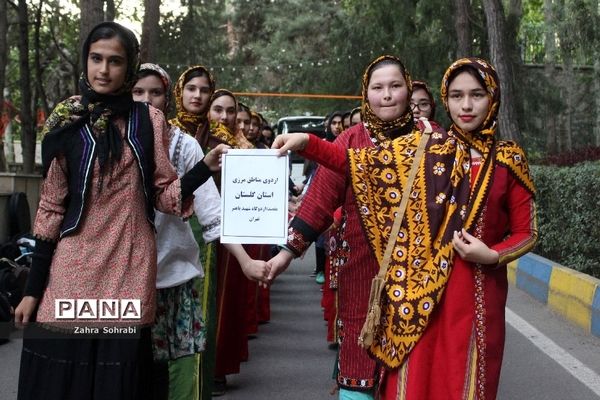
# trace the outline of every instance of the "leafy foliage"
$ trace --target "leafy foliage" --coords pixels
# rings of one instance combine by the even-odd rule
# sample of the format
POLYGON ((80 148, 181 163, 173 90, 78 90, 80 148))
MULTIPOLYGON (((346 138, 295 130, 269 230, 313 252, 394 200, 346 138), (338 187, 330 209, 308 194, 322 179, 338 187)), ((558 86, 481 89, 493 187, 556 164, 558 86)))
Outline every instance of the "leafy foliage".
POLYGON ((538 216, 539 240, 535 252, 547 258, 555 261, 563 265, 600 278, 600 248, 597 241, 600 236, 600 225, 596 222, 600 220, 600 199, 597 195, 597 191, 600 184, 600 162, 585 162, 572 167, 536 166, 532 168, 537 189, 536 197, 538 216))

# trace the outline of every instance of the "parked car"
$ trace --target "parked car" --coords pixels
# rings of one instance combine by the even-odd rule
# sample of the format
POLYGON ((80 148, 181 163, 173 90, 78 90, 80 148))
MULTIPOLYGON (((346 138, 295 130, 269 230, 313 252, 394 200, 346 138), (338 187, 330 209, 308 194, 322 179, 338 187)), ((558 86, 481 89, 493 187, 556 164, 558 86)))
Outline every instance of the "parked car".
MULTIPOLYGON (((277 124, 277 135, 281 134, 301 132, 315 134, 323 138, 325 137, 325 132, 324 117, 320 116, 288 116, 280 119, 277 124)), ((304 162, 304 158, 293 152, 291 159, 292 159, 292 163, 300 163, 304 162)))

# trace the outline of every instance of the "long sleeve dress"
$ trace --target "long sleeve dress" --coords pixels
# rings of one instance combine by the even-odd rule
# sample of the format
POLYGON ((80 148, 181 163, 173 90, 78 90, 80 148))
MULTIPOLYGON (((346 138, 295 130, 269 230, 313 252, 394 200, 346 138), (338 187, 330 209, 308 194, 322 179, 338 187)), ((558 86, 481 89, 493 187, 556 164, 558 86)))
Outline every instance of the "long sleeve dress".
MULTIPOLYGON (((400 368, 390 371, 382 371, 382 398, 415 400, 420 399, 495 399, 497 391, 504 347, 505 329, 504 312, 508 289, 506 265, 533 247, 537 237, 534 199, 530 189, 504 165, 496 161, 492 182, 483 212, 478 219, 476 226, 476 235, 500 256, 497 265, 481 265, 465 261, 455 254, 453 269, 438 307, 424 333, 400 368)), ((303 153, 340 174, 345 171, 346 153, 311 136, 308 146, 303 153)), ((520 152, 510 152, 512 147, 505 142, 499 142, 497 154, 523 162, 520 152)), ((472 186, 480 166, 480 160, 472 157, 470 165, 472 186)), ((378 271, 376 266, 371 277, 378 271)))
MULTIPOLYGON (((453 399, 495 399, 499 382, 505 339, 505 306, 508 292, 507 269, 506 265, 534 245, 537 234, 534 199, 530 192, 505 167, 497 165, 483 215, 479 219, 477 229, 482 236, 482 241, 500 254, 498 265, 481 265, 466 261, 456 255, 452 273, 439 306, 439 312, 434 314, 424 334, 400 369, 392 372, 386 377, 383 392, 383 399, 415 400, 427 398, 432 400, 453 399)), ((480 167, 478 160, 472 159, 473 177, 480 167)))
MULTIPOLYGON (((37 317, 38 322, 56 322, 54 315, 55 299, 140 299, 142 316, 139 320, 132 320, 127 323, 149 326, 154 322, 156 277, 156 246, 153 227, 147 220, 141 174, 131 147, 125 144, 126 121, 122 119, 116 122, 123 138, 123 155, 108 176, 103 177, 103 187, 99 188, 100 172, 98 162, 94 165, 92 180, 77 233, 59 240, 53 258, 47 286, 39 305, 37 317)), ((167 213, 188 217, 192 214, 192 204, 189 200, 182 204, 180 183, 168 157, 167 127, 163 116, 158 110, 150 108, 150 116, 154 133, 154 185, 156 189, 155 208, 167 213)), ((68 194, 66 163, 61 159, 55 159, 50 166, 47 177, 42 184, 40 202, 33 230, 34 235, 54 241, 58 240, 68 194)))
MULTIPOLYGON (((162 360, 173 360, 183 356, 197 354, 205 349, 205 323, 202 314, 201 283, 199 278, 205 277, 200 257, 200 251, 189 222, 175 215, 167 214, 157 211, 155 221, 157 230, 158 270, 157 278, 158 298, 158 306, 156 322, 153 328, 154 358, 162 360)), ((193 208, 195 216, 201 228, 203 240, 207 242, 218 240, 220 233, 220 196, 213 180, 209 179, 194 192, 193 208)), ((193 168, 205 155, 195 139, 184 133, 177 127, 173 126, 170 133, 169 156, 172 163, 180 177, 193 168)))
MULTIPOLYGON (((132 122, 122 118, 114 121, 123 139, 122 158, 101 177, 98 159, 91 167, 90 187, 86 190, 78 230, 60 239, 60 229, 68 204, 67 164, 63 156, 54 159, 42 184, 40 201, 33 232, 39 238, 57 243, 49 270, 48 281, 39 303, 37 319, 44 328, 37 338, 25 331, 19 381, 19 399, 145 399, 151 397, 151 378, 152 352, 149 326, 154 322, 156 303, 157 254, 154 229, 148 217, 142 174, 131 144, 125 139, 132 122), (82 326, 89 325, 90 321, 72 321, 67 325, 55 318, 55 302, 59 299, 135 299, 141 302, 141 314, 138 319, 100 320, 100 326, 121 323, 133 328, 132 336, 116 339, 103 336, 102 326, 97 335, 85 336, 72 329, 73 324, 82 326)), ((154 206, 161 211, 186 217, 192 214, 192 199, 182 201, 181 184, 168 158, 168 129, 161 112, 150 107, 149 116, 153 132, 140 132, 146 135, 153 135, 153 163, 155 167, 151 175, 155 193, 154 206)))
POLYGON ((342 387, 358 389, 371 389, 376 383, 376 364, 356 342, 367 312, 371 278, 377 273, 378 267, 376 260, 372 257, 367 243, 364 239, 352 189, 347 183, 345 175, 345 153, 348 148, 374 147, 371 137, 363 124, 358 124, 344 132, 332 144, 315 138, 319 143, 338 150, 337 155, 342 155, 338 159, 338 173, 326 168, 319 167, 296 215, 290 224, 288 246, 299 257, 317 237, 331 225, 334 213, 338 207, 342 207, 345 221, 344 228, 337 233, 343 245, 337 253, 335 262, 339 265, 338 276, 338 301, 339 369, 337 381, 342 387))

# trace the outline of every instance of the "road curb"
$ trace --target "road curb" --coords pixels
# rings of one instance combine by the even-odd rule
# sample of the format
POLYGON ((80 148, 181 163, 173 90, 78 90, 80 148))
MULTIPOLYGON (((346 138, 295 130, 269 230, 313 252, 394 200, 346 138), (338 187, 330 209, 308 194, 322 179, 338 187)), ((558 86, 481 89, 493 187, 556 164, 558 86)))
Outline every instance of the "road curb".
POLYGON ((538 300, 573 323, 579 326, 587 332, 600 338, 600 280, 572 269, 567 268, 533 253, 529 253, 508 265, 508 276, 509 282, 538 300))

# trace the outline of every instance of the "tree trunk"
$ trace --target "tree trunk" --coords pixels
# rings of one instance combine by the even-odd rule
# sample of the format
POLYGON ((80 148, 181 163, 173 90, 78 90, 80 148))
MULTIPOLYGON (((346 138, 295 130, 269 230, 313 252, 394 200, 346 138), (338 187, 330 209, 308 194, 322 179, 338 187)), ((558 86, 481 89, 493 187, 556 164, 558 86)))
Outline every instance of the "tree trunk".
POLYGON ((564 124, 562 143, 562 151, 569 151, 573 150, 572 137, 573 139, 573 120, 572 116, 574 107, 573 106, 574 92, 575 78, 573 64, 571 56, 570 55, 565 58, 563 55, 564 65, 564 81, 566 84, 564 88, 565 92, 565 107, 562 113, 564 124))
POLYGON ((83 45, 87 36, 93 27, 104 20, 104 12, 103 10, 104 0, 80 0, 80 7, 81 19, 80 17, 79 49, 82 49, 83 45))
POLYGON ((23 173, 30 173, 34 172, 36 136, 36 132, 31 111, 32 99, 30 81, 29 49, 28 28, 28 15, 27 0, 18 0, 18 7, 19 45, 19 83, 21 94, 21 108, 20 112, 21 128, 21 137, 23 161, 23 173))
POLYGON ((506 44, 505 18, 500 0, 482 0, 487 23, 487 28, 490 47, 491 60, 494 65, 499 75, 502 98, 498 119, 500 136, 505 139, 520 141, 521 137, 517 114, 516 99, 512 83, 512 70, 506 44))
POLYGON ((453 0, 455 12, 455 29, 457 37, 457 58, 468 57, 472 55, 472 40, 470 23, 469 18, 469 7, 470 5, 468 0, 453 0))
MULTIPOLYGON (((7 46, 8 20, 8 12, 7 1, 3 0, 0 0, 0 118, 4 111, 4 90, 6 77, 7 55, 8 57, 7 46)), ((3 172, 7 170, 6 160, 4 150, 4 136, 5 132, 0 131, 0 172, 3 172)), ((5 131, 7 127, 2 127, 5 131)))
MULTIPOLYGON (((508 12, 506 19, 506 43, 505 48, 510 56, 509 60, 511 67, 511 83, 513 88, 522 87, 523 83, 522 82, 523 75, 521 69, 522 63, 523 65, 521 50, 519 46, 518 34, 523 13, 522 2, 521 0, 510 0, 508 12)), ((516 92, 512 92, 515 94, 515 107, 518 112, 522 110, 520 106, 522 106, 521 99, 516 92)))
POLYGON ((558 148, 557 143, 557 123, 555 110, 550 109, 548 103, 552 103, 550 99, 555 96, 555 89, 550 83, 554 81, 556 56, 556 48, 554 35, 555 31, 554 13, 553 11, 552 0, 544 0, 545 39, 544 40, 545 53, 544 68, 544 74, 547 81, 546 88, 546 96, 547 101, 544 105, 546 111, 544 121, 546 133, 546 150, 547 154, 553 154, 557 152, 558 148))
POLYGON ((46 116, 49 115, 50 110, 49 109, 47 98, 43 84, 43 70, 41 60, 40 51, 42 50, 40 39, 41 17, 44 0, 40 0, 36 14, 34 33, 34 42, 35 50, 34 62, 36 86, 36 90, 37 94, 34 99, 36 100, 34 102, 37 106, 37 101, 39 98, 43 110, 46 116))
POLYGON ((518 43, 518 34, 523 12, 522 4, 522 0, 510 0, 508 13, 506 19, 506 35, 507 39, 508 49, 510 52, 512 49, 513 59, 513 63, 517 62, 520 58, 518 43), (510 45, 515 44, 515 47, 510 45))
POLYGON ((160 12, 160 0, 144 0, 144 6, 145 8, 142 28, 141 49, 140 54, 142 62, 155 62, 155 57, 154 50, 158 39, 160 12))
MULTIPOLYGON (((52 21, 48 21, 48 26, 54 47, 58 53, 59 57, 71 67, 72 73, 70 74, 72 89, 67 90, 68 95, 78 92, 78 86, 79 76, 78 69, 79 57, 76 55, 80 53, 75 48, 74 56, 67 50, 62 47, 57 38, 56 31, 53 25, 52 21)), ((66 77, 62 78, 66 81, 67 79, 66 77)))
POLYGON ((106 2, 105 22, 106 21, 114 21, 114 20, 116 16, 116 9, 115 5, 114 0, 105 0, 106 2))

